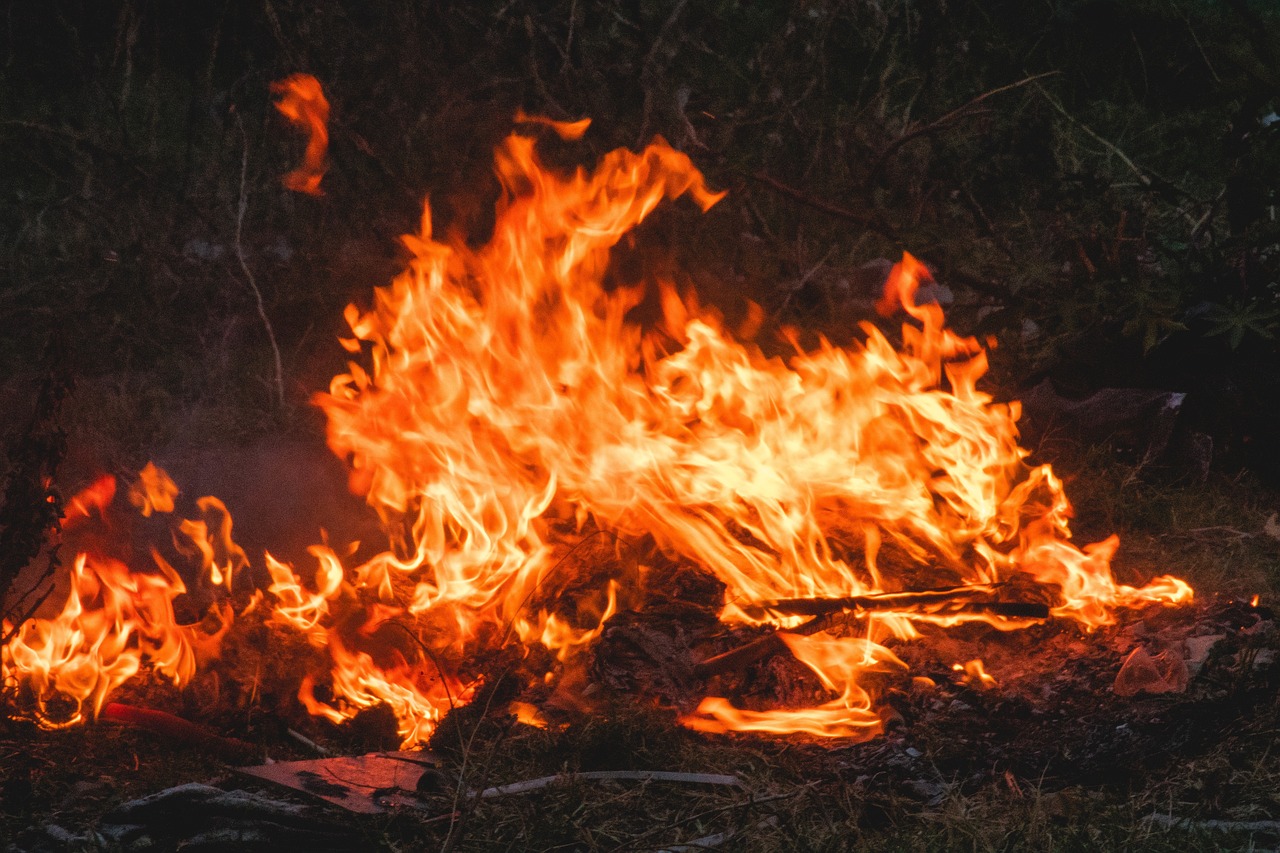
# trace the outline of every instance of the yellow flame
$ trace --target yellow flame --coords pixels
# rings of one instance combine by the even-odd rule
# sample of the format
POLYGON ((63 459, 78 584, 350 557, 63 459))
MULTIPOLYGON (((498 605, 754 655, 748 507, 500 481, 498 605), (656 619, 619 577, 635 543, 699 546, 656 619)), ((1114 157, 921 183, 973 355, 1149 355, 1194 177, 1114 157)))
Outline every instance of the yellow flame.
MULTIPOLYGON (((188 590, 178 572, 154 550, 152 568, 138 572, 114 557, 85 552, 77 555, 71 568, 69 590, 60 612, 51 617, 27 619, 0 653, 0 670, 5 684, 17 688, 20 705, 30 704, 30 716, 43 727, 59 728, 98 714, 109 695, 146 665, 180 687, 192 679, 199 660, 215 656, 234 619, 229 605, 215 601, 204 623, 180 626, 176 620, 172 601, 188 590)), ((201 570, 219 572, 212 555, 229 555, 224 571, 248 562, 230 537, 230 519, 216 499, 201 508, 217 508, 224 514, 217 543, 211 541, 203 522, 179 521, 174 543, 201 557, 201 570)), ((173 512, 177 487, 163 470, 149 462, 127 493, 142 515, 173 512)), ((114 479, 105 477, 72 499, 72 505, 104 509, 115 491, 114 479)))

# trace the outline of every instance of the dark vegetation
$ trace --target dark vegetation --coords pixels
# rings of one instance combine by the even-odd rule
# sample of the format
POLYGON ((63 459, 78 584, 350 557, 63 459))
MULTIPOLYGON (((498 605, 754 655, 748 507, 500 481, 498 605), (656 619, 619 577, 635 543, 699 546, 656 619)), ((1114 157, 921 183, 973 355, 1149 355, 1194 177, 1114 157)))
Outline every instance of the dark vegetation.
MULTIPOLYGON (((1280 587, 1272 514, 1280 471, 1280 12, 1263 0, 1055 0, 1051 2, 636 0, 528 2, 148 2, 144 0, 9 0, 0 22, 0 364, 6 484, 0 509, 0 593, 39 552, 56 525, 58 484, 73 489, 98 471, 134 472, 159 448, 224 446, 287 434, 319 443, 319 419, 306 402, 343 364, 341 310, 399 271, 396 235, 414 230, 428 194, 437 224, 482 241, 495 192, 490 155, 518 108, 559 119, 594 118, 583 144, 551 155, 588 163, 604 151, 664 136, 730 195, 706 216, 679 205, 646 223, 636 261, 671 272, 733 318, 751 298, 780 323, 846 342, 875 299, 876 261, 910 251, 926 262, 953 297, 947 314, 961 331, 1000 339, 988 388, 1011 400, 1048 377, 1066 397, 1106 387, 1152 387, 1188 393, 1179 429, 1213 438, 1209 476, 1151 470, 1104 447, 1059 447, 1086 532, 1121 532, 1135 575, 1174 571, 1211 590, 1272 593, 1280 587), (296 71, 316 74, 332 102, 330 169, 318 199, 280 187, 302 145, 271 107, 269 83, 296 71), (273 346, 283 359, 283 384, 276 383, 273 346)), ((1278 716, 1254 705, 1248 722, 1181 764, 1171 761, 1109 787, 1094 779, 954 782, 921 800, 850 773, 840 751, 767 742, 706 741, 645 718, 595 721, 553 743, 528 735, 484 784, 588 765, 606 744, 636 763, 744 774, 788 798, 782 824, 756 833, 757 849, 1179 849, 1218 841, 1135 822, 1154 808, 1192 802, 1204 817, 1280 818, 1265 750, 1278 716)), ((95 739, 93 731, 37 736, 25 731, 3 740, 4 810, 10 829, 61 811, 80 814, 201 771, 144 741, 95 739), (132 779, 119 792, 81 787, 96 771, 132 779), (140 781, 133 762, 158 768, 140 781)), ((687 820, 691 837, 758 822, 707 794, 602 831, 607 821, 649 802, 628 788, 604 804, 557 800, 468 825, 478 849, 644 849, 676 838, 640 828, 687 820)), ((413 849, 411 827, 392 825, 379 840, 413 849)))

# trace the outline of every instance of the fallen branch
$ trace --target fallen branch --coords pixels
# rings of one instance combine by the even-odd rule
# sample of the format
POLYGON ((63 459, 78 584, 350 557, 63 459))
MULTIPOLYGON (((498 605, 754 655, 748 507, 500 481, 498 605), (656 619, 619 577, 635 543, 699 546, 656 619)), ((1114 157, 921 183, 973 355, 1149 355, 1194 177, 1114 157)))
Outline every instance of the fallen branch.
POLYGON ((470 792, 470 797, 487 798, 525 793, 558 784, 565 784, 577 781, 650 781, 743 787, 742 781, 737 776, 667 771, 595 771, 547 776, 470 792))
POLYGON ((905 132, 891 142, 877 154, 868 171, 869 177, 878 174, 890 156, 904 145, 916 138, 941 130, 954 121, 983 113, 974 109, 980 104, 993 96, 1025 86, 1046 77, 1057 75, 1058 71, 1051 71, 1025 77, 1021 80, 981 93, 963 105, 952 110, 931 122, 917 126, 905 132))
MULTIPOLYGON (((891 613, 904 616, 947 616, 973 614, 986 614, 1013 619, 1047 619, 1051 613, 1048 605, 1031 602, 1007 602, 982 599, 995 593, 995 585, 978 584, 951 588, 831 598, 787 599, 759 602, 741 607, 748 616, 764 619, 767 615, 810 616, 810 620, 797 627, 786 629, 787 633, 808 635, 827 629, 836 615, 843 613, 891 613)), ((695 674, 703 678, 737 670, 786 649, 779 630, 737 648, 705 660, 693 666, 695 674)))
POLYGON ((1142 820, 1170 829, 1201 830, 1212 830, 1224 832, 1237 832, 1258 833, 1274 836, 1280 836, 1280 821, 1271 820, 1238 821, 1213 819, 1203 820, 1192 820, 1188 818, 1177 818, 1159 812, 1147 816, 1142 820))
POLYGON ((997 586, 989 584, 972 584, 958 587, 828 598, 802 598, 765 601, 743 606, 744 613, 760 619, 767 614, 819 616, 845 612, 861 613, 892 612, 907 616, 914 614, 943 615, 966 613, 986 613, 1013 618, 1046 619, 1049 615, 1048 605, 1030 602, 1004 602, 984 598, 996 594, 997 586))

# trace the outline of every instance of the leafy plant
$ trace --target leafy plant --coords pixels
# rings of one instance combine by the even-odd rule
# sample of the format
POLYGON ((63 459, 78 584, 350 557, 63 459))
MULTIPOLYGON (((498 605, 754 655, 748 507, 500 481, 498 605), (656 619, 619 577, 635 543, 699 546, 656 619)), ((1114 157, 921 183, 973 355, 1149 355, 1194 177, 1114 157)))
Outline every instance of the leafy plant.
POLYGON ((1280 328, 1280 304, 1259 299, 1246 301, 1232 300, 1225 304, 1214 304, 1209 307, 1204 316, 1209 325, 1206 336, 1225 336, 1231 349, 1236 351, 1250 334, 1266 340, 1274 340, 1276 330, 1280 328))

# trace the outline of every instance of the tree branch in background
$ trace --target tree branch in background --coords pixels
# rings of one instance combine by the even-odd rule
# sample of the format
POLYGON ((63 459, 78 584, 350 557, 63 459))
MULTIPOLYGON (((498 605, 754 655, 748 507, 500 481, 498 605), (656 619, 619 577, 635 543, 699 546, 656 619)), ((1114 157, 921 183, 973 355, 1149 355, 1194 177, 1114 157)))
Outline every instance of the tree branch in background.
POLYGON ((874 159, 867 173, 868 181, 881 170, 889 157, 904 145, 918 137, 938 132, 958 120, 987 113, 974 109, 980 104, 992 97, 1034 83, 1039 90, 1038 80, 1057 75, 1057 70, 1028 76, 1018 81, 985 92, 975 97, 963 105, 926 124, 919 125, 906 131, 887 145, 874 159))
MULTIPOLYGON (((1070 123, 1116 156, 1137 178, 1143 187, 1158 193, 1171 203, 1181 200, 1190 200, 1200 207, 1206 204, 1173 182, 1147 169, 1140 167, 1121 149, 1075 117, 1043 87, 1036 83, 1035 87, 1050 106, 1070 123)), ((1184 216, 1193 229, 1198 230, 1200 226, 1197 219, 1188 212, 1184 212, 1184 216)))
POLYGON ((243 147, 234 245, 236 256, 247 283, 255 297, 257 311, 267 335, 273 353, 275 378, 275 399, 278 408, 283 408, 285 400, 282 360, 273 327, 266 312, 263 297, 245 257, 242 241, 243 221, 248 207, 247 184, 248 152, 249 141, 240 118, 237 114, 236 122, 243 138, 243 147))

